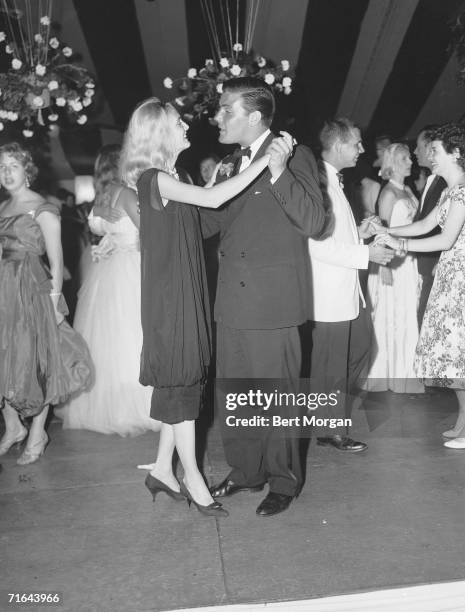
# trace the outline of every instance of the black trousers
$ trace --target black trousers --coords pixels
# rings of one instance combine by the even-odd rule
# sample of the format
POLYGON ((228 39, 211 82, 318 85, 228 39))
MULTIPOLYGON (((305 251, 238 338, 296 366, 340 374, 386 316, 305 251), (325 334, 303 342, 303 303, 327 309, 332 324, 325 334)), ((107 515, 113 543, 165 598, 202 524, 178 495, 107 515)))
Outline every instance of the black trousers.
MULTIPOLYGON (((268 481, 271 492, 294 496, 301 489, 302 473, 299 454, 299 438, 294 429, 285 431, 281 428, 269 427, 259 427, 249 430, 222 427, 223 442, 226 459, 231 468, 230 477, 236 484, 244 486, 254 486, 268 481)), ((289 381, 288 391, 299 377, 301 362, 301 350, 300 339, 297 327, 271 330, 240 330, 217 325, 217 379, 272 379, 289 381)), ((224 406, 224 398, 221 391, 217 390, 217 401, 219 406, 224 406)))
MULTIPOLYGON (((334 407, 319 408, 316 417, 341 418, 351 418, 352 399, 355 394, 358 381, 366 376, 370 357, 372 332, 372 323, 368 309, 361 306, 359 316, 355 319, 350 321, 330 322, 313 322, 310 373, 312 384, 314 391, 328 393, 336 390, 340 392, 338 404, 334 407)), ((341 430, 331 430, 326 433, 347 434, 347 429, 341 430)))

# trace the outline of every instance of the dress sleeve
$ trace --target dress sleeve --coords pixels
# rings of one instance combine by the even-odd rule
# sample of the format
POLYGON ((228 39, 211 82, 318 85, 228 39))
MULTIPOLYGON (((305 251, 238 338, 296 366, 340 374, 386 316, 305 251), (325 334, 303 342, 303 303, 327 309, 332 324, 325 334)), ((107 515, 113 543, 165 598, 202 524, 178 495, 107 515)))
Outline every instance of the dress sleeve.
POLYGON ((463 205, 465 205, 465 186, 461 185, 454 188, 450 190, 450 194, 449 192, 451 202, 454 202, 463 205))
POLYGON ((50 202, 44 201, 46 202, 44 202, 38 206, 34 213, 34 219, 35 219, 43 212, 49 212, 56 215, 56 216, 61 217, 61 212, 59 206, 50 202))

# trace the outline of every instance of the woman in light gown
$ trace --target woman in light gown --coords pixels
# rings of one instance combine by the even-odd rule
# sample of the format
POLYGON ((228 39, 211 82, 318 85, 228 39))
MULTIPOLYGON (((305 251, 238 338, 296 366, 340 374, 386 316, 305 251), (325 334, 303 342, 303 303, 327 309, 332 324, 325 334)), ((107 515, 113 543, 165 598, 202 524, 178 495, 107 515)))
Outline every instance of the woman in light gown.
MULTIPOLYGON (((410 255, 404 258, 398 257, 394 258, 389 266, 370 265, 367 288, 368 299, 371 304, 374 336, 372 344, 373 352, 366 387, 368 391, 383 391, 390 390, 400 393, 423 393, 424 387, 415 376, 413 365, 418 335, 417 310, 420 286, 420 280, 415 257, 410 255)), ((388 180, 380 195, 379 202, 379 216, 389 227, 411 223, 418 208, 418 201, 404 181, 410 174, 412 163, 408 147, 403 144, 395 143, 388 146, 384 151, 380 173, 383 179, 388 180)))
POLYGON ((450 439, 443 444, 448 448, 465 449, 465 126, 460 124, 447 124, 434 130, 431 136, 431 149, 432 171, 446 180, 448 188, 444 191, 439 203, 427 217, 410 225, 392 228, 389 233, 395 236, 410 237, 405 240, 391 237, 381 237, 390 247, 407 252, 427 252, 442 251, 427 304, 415 357, 415 374, 432 385, 453 388, 458 401, 459 411, 455 426, 442 434, 450 439), (438 226, 442 229, 440 233, 426 238, 420 238, 438 226), (411 235, 420 237, 411 239, 411 235))
POLYGON ((54 412, 63 419, 63 427, 71 429, 86 429, 106 434, 137 435, 149 430, 158 432, 161 423, 150 418, 151 388, 143 386, 138 382, 142 336, 140 317, 140 278, 139 219, 137 197, 134 191, 122 186, 118 181, 119 148, 105 146, 96 161, 95 172, 96 195, 94 208, 89 217, 89 224, 92 232, 103 236, 99 244, 92 247, 92 260, 79 293, 74 322, 74 326, 87 341, 95 367, 95 381, 90 389, 54 412), (105 217, 114 220, 109 222, 95 214, 101 209, 106 209, 105 217))

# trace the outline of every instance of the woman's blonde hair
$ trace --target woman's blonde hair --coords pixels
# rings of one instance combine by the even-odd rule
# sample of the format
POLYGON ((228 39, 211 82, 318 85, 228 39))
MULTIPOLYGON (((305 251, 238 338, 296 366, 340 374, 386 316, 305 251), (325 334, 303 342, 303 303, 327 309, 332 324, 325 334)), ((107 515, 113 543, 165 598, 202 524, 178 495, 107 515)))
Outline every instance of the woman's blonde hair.
POLYGON ((120 179, 130 187, 135 188, 140 175, 147 169, 153 167, 167 171, 172 169, 176 160, 177 154, 175 147, 173 131, 173 121, 178 114, 175 108, 170 103, 162 103, 158 98, 152 97, 140 103, 131 116, 124 138, 120 160, 120 179))
POLYGON ((400 143, 393 143, 386 148, 383 153, 382 161, 381 166, 379 173, 382 179, 389 180, 393 176, 395 169, 397 165, 397 159, 398 155, 404 152, 410 154, 409 148, 406 144, 400 143))

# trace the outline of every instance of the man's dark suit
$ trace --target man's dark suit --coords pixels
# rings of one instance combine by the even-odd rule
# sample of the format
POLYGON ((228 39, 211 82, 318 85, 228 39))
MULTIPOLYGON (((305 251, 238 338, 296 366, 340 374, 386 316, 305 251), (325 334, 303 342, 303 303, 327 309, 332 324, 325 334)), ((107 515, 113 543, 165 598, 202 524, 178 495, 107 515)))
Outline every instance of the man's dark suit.
MULTIPOLYGON (((319 235, 325 223, 325 215, 315 159, 308 147, 298 146, 287 167, 273 185, 270 181, 271 175, 268 168, 245 190, 219 211, 201 211, 204 237, 220 232, 218 285, 215 306, 215 319, 217 323, 217 378, 232 379, 248 378, 297 379, 300 374, 301 352, 297 326, 307 320, 311 310, 310 269, 306 237, 319 235)), ((301 482, 297 441, 264 427, 257 429, 257 438, 252 439, 232 427, 223 438, 226 458, 232 469, 230 477, 238 486, 253 486, 268 481, 272 492, 293 496, 298 492, 301 482)), ((270 134, 258 151, 256 157, 262 156, 274 136, 270 134)), ((223 164, 233 163, 231 158, 225 158, 223 164)), ((219 181, 227 177, 218 175, 219 181)))
MULTIPOLYGON (((439 258, 440 252, 426 252, 417 254, 417 261, 418 271, 422 278, 422 285, 418 309, 418 322, 420 329, 428 300, 434 278, 433 270, 439 258)), ((421 220, 427 217, 437 204, 443 191, 447 186, 445 181, 441 176, 436 176, 433 180, 424 196, 422 208, 419 208, 414 220, 415 221, 421 220)), ((440 232, 440 228, 436 227, 433 231, 422 237, 423 238, 432 236, 440 232)))

